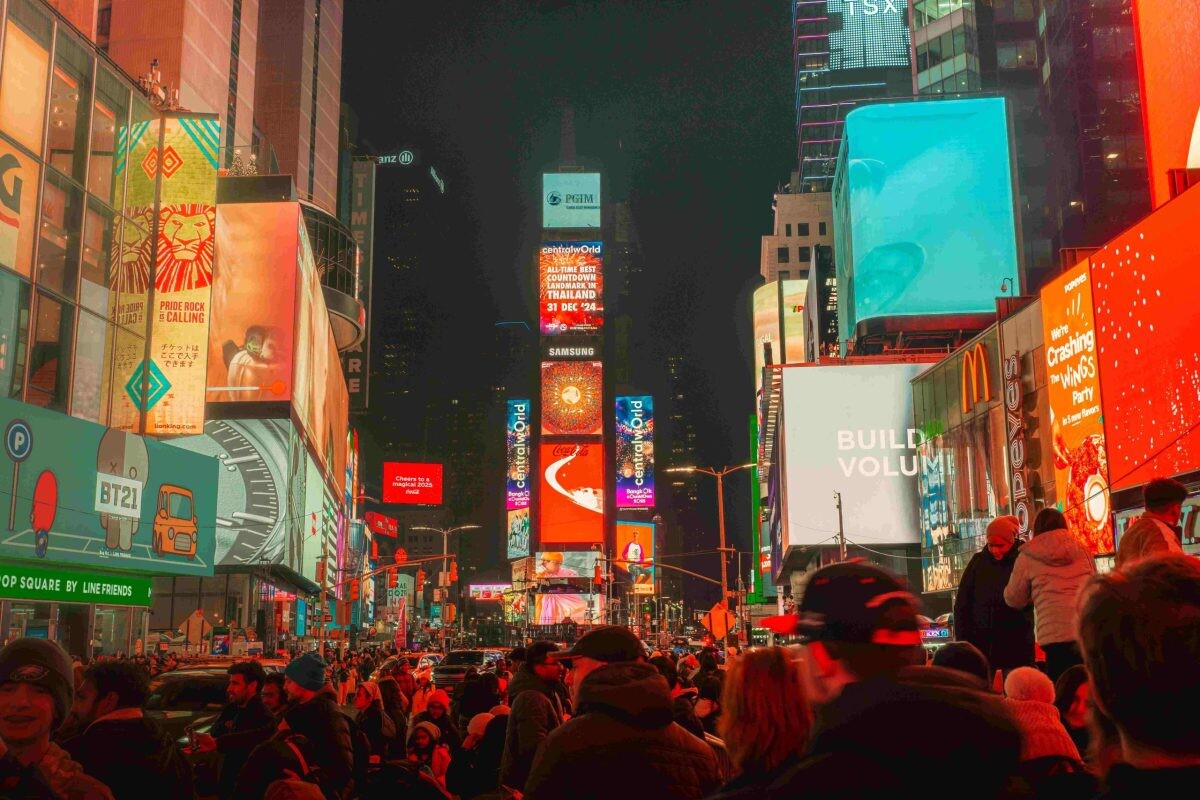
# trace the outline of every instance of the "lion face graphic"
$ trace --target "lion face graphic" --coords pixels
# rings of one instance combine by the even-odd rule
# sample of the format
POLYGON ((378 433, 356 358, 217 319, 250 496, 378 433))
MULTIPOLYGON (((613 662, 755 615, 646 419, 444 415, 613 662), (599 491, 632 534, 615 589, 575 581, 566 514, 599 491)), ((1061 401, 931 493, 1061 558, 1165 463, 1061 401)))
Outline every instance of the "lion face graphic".
POLYGON ((215 207, 201 204, 177 204, 163 207, 160 212, 160 219, 155 286, 158 291, 167 293, 209 287, 212 281, 215 221, 215 207))

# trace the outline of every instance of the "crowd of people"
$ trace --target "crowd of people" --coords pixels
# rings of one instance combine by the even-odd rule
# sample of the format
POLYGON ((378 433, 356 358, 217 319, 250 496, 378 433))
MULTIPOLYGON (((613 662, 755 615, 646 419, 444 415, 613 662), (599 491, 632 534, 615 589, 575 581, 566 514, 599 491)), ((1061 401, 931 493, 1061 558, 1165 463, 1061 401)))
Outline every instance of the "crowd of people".
POLYGON ((464 800, 647 798, 860 798, 898 791, 922 795, 965 792, 979 798, 1136 798, 1190 794, 1200 782, 1200 675, 1200 562, 1162 540, 1174 535, 1171 504, 1182 502, 1177 487, 1157 481, 1146 488, 1152 518, 1115 569, 1101 576, 1064 536, 1065 522, 1056 510, 1043 510, 1034 521, 1032 540, 1021 544, 1013 518, 999 518, 987 530, 987 544, 967 568, 955 608, 958 639, 927 660, 920 633, 917 599, 901 580, 880 567, 852 560, 811 572, 795 614, 774 620, 775 629, 800 637, 801 646, 754 648, 719 662, 716 653, 650 655, 629 628, 594 627, 567 650, 544 640, 515 650, 493 670, 468 673, 452 696, 402 657, 383 662, 384 652, 299 654, 280 673, 268 675, 256 660, 238 660, 228 668, 227 704, 209 727, 180 748, 145 706, 152 661, 114 658, 78 666, 54 642, 21 638, 0 649, 0 798, 98 800, 163 797, 464 800), (216 779, 204 785, 200 764, 216 765, 216 779))

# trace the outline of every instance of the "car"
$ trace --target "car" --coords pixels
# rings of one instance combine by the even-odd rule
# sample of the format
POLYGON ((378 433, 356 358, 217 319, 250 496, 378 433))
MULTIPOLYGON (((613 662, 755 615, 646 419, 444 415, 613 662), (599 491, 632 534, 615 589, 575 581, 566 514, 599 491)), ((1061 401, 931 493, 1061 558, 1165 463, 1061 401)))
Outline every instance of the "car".
MULTIPOLYGON (((144 707, 146 716, 158 719, 174 740, 181 744, 185 743, 188 727, 205 733, 227 702, 226 692, 229 665, 246 659, 214 659, 195 662, 160 674, 150 680, 150 692, 144 707)), ((282 659, 261 659, 261 663, 268 674, 282 672, 287 662, 282 659)))
POLYGON ((494 671, 496 664, 504 655, 498 650, 474 650, 455 650, 450 652, 440 663, 433 667, 431 680, 436 688, 446 690, 451 696, 464 681, 467 671, 473 668, 478 672, 489 672, 494 671))

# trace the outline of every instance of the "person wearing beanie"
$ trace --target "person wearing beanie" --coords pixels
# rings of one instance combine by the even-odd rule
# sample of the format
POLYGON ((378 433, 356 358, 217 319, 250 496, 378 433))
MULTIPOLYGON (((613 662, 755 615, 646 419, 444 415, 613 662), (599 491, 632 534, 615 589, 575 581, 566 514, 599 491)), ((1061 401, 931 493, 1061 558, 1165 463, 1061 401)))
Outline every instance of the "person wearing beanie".
POLYGON ((354 748, 349 719, 341 712, 334 689, 326 677, 327 665, 316 653, 305 653, 288 664, 284 671, 286 692, 290 702, 294 704, 285 715, 280 725, 280 732, 293 732, 305 736, 312 746, 316 764, 321 770, 323 787, 327 795, 342 798, 350 796, 354 789, 354 748))
POLYGON ((431 721, 422 721, 415 724, 407 739, 408 760, 416 764, 434 778, 444 790, 447 770, 451 764, 451 755, 448 747, 441 740, 441 729, 431 721))
POLYGON ((71 797, 86 800, 111 800, 113 794, 101 781, 84 773, 83 768, 61 747, 51 741, 51 735, 63 725, 73 702, 74 670, 69 657, 56 643, 41 639, 19 638, 0 649, 0 797, 71 797))
POLYGON ((436 689, 428 694, 425 710, 411 716, 409 726, 410 735, 421 722, 430 722, 438 728, 440 736, 439 740, 442 745, 446 746, 453 755, 457 755, 461 747, 462 738, 457 728, 450 717, 451 700, 446 691, 441 689, 436 689))
POLYGON ((801 636, 806 684, 815 706, 815 720, 805 758, 777 779, 764 795, 771 800, 799 797, 923 796, 928 793, 927 765, 936 761, 947 786, 970 786, 972 795, 991 797, 1000 795, 1020 756, 1020 737, 999 696, 982 689, 977 678, 948 668, 925 666, 916 598, 898 577, 877 565, 854 561, 825 566, 809 574, 797 614, 763 620, 774 632, 801 636))
POLYGON ((1054 686, 1045 674, 1031 666, 1014 669, 1004 682, 1005 704, 1021 735, 1020 765, 1013 775, 1024 790, 1022 796, 1074 798, 1093 797, 1098 785, 1085 768, 1078 749, 1063 725, 1054 702, 1055 694, 1054 686))
POLYGON ((1006 673, 1019 666, 1032 666, 1034 662, 1034 640, 1031 620, 1025 611, 1011 608, 1004 600, 1004 589, 1008 584, 1020 550, 1020 543, 1015 540, 1020 527, 1017 517, 1009 515, 995 518, 988 525, 985 546, 973 556, 962 574, 954 606, 954 627, 956 640, 974 645, 985 657, 992 670, 1000 670, 1006 673))
POLYGON ((449 792, 465 800, 487 793, 495 793, 499 788, 499 771, 505 736, 505 719, 501 718, 499 726, 495 724, 496 718, 487 712, 474 715, 467 726, 468 734, 463 743, 463 748, 452 760, 446 775, 446 787, 449 792))

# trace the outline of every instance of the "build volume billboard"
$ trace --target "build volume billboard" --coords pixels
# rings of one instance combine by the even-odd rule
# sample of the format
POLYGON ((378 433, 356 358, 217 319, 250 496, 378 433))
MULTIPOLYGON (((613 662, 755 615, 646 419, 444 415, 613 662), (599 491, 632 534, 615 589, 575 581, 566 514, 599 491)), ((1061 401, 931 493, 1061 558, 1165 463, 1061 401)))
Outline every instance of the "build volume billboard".
POLYGON ((604 446, 600 443, 553 443, 541 442, 539 450, 539 464, 542 471, 539 492, 539 512, 538 525, 539 541, 543 544, 570 544, 587 545, 604 542, 604 446))
POLYGON ((1118 490, 1143 484, 1156 476, 1174 476, 1200 468, 1200 390, 1200 339, 1196 334, 1195 298, 1200 295, 1200 273, 1195 270, 1195 220, 1200 218, 1200 190, 1191 189, 1171 201, 1106 245, 1090 257, 1106 439, 1112 488, 1118 490))
POLYGON ((541 363, 541 433, 545 435, 562 436, 599 435, 603 433, 602 403, 603 399, 602 361, 555 361, 541 363))
POLYGON ((544 229, 598 229, 601 224, 601 177, 599 173, 587 172, 583 173, 544 173, 542 180, 542 217, 544 229))
POLYGON ((1041 292, 1047 387, 1053 443, 1055 482, 1059 508, 1066 514, 1070 531, 1094 554, 1110 553, 1114 547, 1107 455, 1097 358, 1097 337, 1093 309, 1093 288, 1089 264, 1085 261, 1047 285, 1041 292))
POLYGON ((540 331, 543 336, 565 334, 593 334, 599 332, 603 322, 603 244, 598 241, 577 242, 556 241, 542 243, 539 252, 539 315, 540 331))
POLYGON ((617 580, 626 581, 631 584, 631 591, 635 594, 654 594, 655 588, 654 575, 655 527, 653 523, 634 522, 618 520, 616 524, 616 544, 614 564, 617 580))
POLYGON ((853 337, 859 322, 880 318, 991 312, 1004 279, 1019 287, 1012 169, 1006 100, 998 97, 959 99, 869 105, 853 110, 846 116, 844 137, 834 189, 834 218, 838 257, 837 270, 839 335, 842 342, 853 337))
POLYGON ((1194 50, 1200 43, 1200 16, 1191 0, 1134 0, 1133 11, 1140 81, 1140 96, 1146 143, 1146 160, 1149 171, 1153 204, 1157 207, 1171 199, 1168 175, 1170 169, 1200 168, 1200 60, 1180 56, 1181 52, 1194 50))
POLYGON ((917 484, 919 433, 913 426, 912 380, 924 367, 915 363, 843 366, 799 366, 783 369, 782 439, 777 447, 779 470, 783 476, 782 515, 784 546, 835 544, 839 526, 839 515, 833 494, 840 493, 846 540, 866 546, 917 544, 920 540, 919 497, 917 484))
MULTIPOLYGON (((71 564, 150 573, 201 576, 213 575, 218 462, 160 442, 7 399, 0 399, 0 425, 4 430, 5 479, 0 482, 0 505, 7 517, 7 529, 0 537, 0 560, 17 559, 35 560, 50 566, 71 564)), ((121 605, 122 595, 114 595, 113 601, 121 605)))
POLYGON ((649 396, 619 396, 616 400, 616 508, 653 508, 655 501, 654 468, 654 429, 653 398, 649 396))
POLYGON ((212 312, 207 371, 207 399, 209 403, 234 402, 286 402, 292 399, 293 360, 296 307, 299 206, 295 202, 221 204, 217 216, 217 241, 218 261, 214 276, 212 312))

